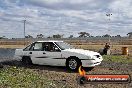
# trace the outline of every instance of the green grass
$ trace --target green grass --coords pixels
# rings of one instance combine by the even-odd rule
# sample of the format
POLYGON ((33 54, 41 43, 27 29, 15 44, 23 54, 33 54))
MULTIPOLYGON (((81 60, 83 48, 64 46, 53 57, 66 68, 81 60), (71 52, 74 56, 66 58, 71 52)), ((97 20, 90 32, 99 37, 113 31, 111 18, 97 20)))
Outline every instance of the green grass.
POLYGON ((110 61, 119 63, 132 64, 132 56, 118 55, 103 55, 104 61, 110 61))
POLYGON ((58 87, 56 83, 55 85, 55 82, 49 79, 45 76, 43 75, 45 74, 40 74, 36 71, 35 71, 32 69, 25 68, 21 67, 16 67, 8 66, 10 67, 6 67, 2 69, 0 69, 0 88, 66 88, 61 86, 65 86, 63 85, 58 85, 58 87))

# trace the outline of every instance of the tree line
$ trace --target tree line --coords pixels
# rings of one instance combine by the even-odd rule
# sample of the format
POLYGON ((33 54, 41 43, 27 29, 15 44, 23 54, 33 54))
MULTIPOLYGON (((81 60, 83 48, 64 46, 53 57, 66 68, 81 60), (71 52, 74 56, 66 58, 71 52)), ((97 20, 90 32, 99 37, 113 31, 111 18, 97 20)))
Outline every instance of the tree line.
MULTIPOLYGON (((83 32, 79 32, 78 35, 79 35, 78 38, 82 38, 93 37, 121 37, 121 35, 112 36, 108 34, 107 34, 100 36, 93 36, 89 34, 91 33, 83 32)), ((46 37, 48 38, 63 38, 64 36, 64 34, 56 34, 54 35, 46 37)), ((45 38, 43 34, 39 34, 35 37, 38 38, 45 38)), ((130 33, 127 33, 127 36, 130 38, 132 38, 132 32, 128 32, 130 33)), ((25 38, 34 38, 30 35, 26 35, 28 36, 25 36, 25 38)), ((76 38, 78 37, 74 37, 73 35, 71 35, 67 38, 76 38)))
MULTIPOLYGON (((121 35, 112 36, 108 34, 107 34, 100 36, 93 36, 89 34, 91 33, 83 32, 79 32, 78 35, 80 36, 76 37, 73 37, 75 36, 71 35, 67 38, 81 38, 94 37, 121 37, 121 35)), ((35 37, 38 38, 63 38, 64 36, 64 34, 57 34, 50 36, 46 37, 42 34, 39 34, 35 37)), ((130 33, 127 33, 127 36, 130 38, 132 38, 132 32, 128 32, 130 33)), ((26 35, 25 38, 35 38, 31 35, 26 35)), ((0 36, 0 39, 6 39, 6 36, 2 36, 1 38, 0 36)))

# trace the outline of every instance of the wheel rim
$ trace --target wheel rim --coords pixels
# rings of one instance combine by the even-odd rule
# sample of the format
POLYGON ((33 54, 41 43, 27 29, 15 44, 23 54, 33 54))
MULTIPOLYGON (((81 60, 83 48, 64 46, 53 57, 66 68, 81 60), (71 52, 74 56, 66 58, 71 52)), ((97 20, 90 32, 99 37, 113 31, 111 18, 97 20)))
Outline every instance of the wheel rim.
POLYGON ((77 63, 75 59, 70 59, 69 62, 69 68, 72 69, 76 69, 77 65, 77 63))

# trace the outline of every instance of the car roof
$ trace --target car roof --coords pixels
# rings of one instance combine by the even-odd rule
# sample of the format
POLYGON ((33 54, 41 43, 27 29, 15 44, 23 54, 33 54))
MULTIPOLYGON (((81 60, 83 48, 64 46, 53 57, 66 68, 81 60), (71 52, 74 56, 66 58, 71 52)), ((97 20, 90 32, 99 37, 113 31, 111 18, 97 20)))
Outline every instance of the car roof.
POLYGON ((54 40, 45 40, 41 41, 35 41, 38 42, 62 42, 64 41, 54 40))

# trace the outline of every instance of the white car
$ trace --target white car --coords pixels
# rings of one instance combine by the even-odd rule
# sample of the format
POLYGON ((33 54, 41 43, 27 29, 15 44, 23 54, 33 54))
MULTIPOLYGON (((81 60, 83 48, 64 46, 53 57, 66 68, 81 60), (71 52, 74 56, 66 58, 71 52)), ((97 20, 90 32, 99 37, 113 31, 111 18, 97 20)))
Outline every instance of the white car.
POLYGON ((68 44, 62 41, 53 41, 49 40, 51 41, 38 41, 31 44, 26 47, 27 48, 21 49, 16 49, 15 54, 15 58, 19 58, 21 59, 23 63, 30 64, 46 65, 59 66, 66 66, 67 69, 75 71, 75 70, 79 70, 78 69, 81 64, 83 67, 93 67, 97 65, 101 64, 101 62, 103 59, 101 55, 99 53, 92 51, 80 49, 76 49, 72 47, 68 44))

